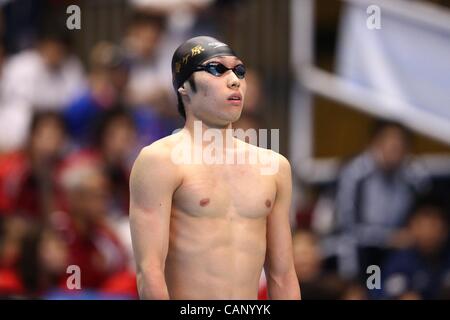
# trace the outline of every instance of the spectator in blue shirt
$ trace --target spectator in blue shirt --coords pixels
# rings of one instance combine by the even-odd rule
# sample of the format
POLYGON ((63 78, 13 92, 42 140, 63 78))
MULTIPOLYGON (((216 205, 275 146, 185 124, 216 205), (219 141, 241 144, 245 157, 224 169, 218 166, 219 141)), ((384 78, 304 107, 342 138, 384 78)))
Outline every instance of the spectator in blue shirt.
POLYGON ((426 173, 420 166, 409 159, 410 141, 410 136, 407 130, 400 124, 393 122, 380 122, 377 126, 370 146, 361 154, 344 167, 339 177, 336 202, 337 220, 340 241, 337 245, 345 248, 346 256, 339 257, 339 261, 345 261, 345 271, 341 271, 344 276, 351 277, 360 276, 365 279, 367 267, 374 264, 379 265, 387 252, 392 246, 397 233, 405 222, 406 217, 411 208, 416 196, 425 191, 428 179, 426 173))
POLYGON ((443 290, 450 285, 450 252, 448 249, 448 238, 449 232, 448 217, 446 213, 438 204, 429 203, 425 203, 418 206, 414 211, 410 217, 407 229, 410 236, 410 245, 405 249, 394 251, 389 257, 381 269, 382 278, 381 297, 390 299, 395 298, 401 299, 414 297, 422 299, 436 299, 443 290))

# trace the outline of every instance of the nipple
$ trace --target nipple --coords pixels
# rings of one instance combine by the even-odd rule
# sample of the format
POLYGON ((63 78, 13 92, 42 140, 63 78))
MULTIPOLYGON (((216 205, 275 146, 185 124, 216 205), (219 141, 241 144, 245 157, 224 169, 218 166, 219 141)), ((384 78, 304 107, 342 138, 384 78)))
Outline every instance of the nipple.
POLYGON ((210 199, 208 198, 204 198, 206 199, 202 199, 200 202, 200 206, 204 207, 208 205, 210 201, 210 199))

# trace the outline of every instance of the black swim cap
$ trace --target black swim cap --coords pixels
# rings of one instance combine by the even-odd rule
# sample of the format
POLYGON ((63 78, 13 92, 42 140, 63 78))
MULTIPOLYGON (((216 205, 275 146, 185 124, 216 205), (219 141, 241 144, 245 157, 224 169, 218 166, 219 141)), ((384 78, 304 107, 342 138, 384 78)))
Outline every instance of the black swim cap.
POLYGON ((237 56, 230 47, 214 38, 206 36, 198 36, 200 37, 195 37, 188 40, 178 47, 174 53, 172 60, 172 80, 175 91, 188 79, 198 65, 211 58, 218 56, 237 56))

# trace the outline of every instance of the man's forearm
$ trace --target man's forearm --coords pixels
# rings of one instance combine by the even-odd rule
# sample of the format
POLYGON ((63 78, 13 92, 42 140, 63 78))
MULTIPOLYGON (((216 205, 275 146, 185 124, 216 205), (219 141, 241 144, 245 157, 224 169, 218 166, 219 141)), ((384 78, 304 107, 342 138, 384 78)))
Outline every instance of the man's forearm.
POLYGON ((166 300, 170 299, 167 287, 163 273, 149 275, 143 272, 137 274, 137 282, 139 295, 140 299, 147 300, 166 300))
POLYGON ((283 275, 274 277, 268 276, 267 282, 268 286, 268 293, 269 299, 280 300, 297 300, 301 299, 301 296, 299 282, 295 272, 290 272, 283 275))

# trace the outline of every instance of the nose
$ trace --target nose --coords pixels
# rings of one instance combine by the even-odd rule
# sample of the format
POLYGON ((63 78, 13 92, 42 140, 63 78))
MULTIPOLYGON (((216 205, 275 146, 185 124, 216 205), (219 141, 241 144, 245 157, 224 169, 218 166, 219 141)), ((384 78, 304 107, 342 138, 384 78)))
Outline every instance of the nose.
POLYGON ((240 86, 240 80, 232 70, 228 70, 229 74, 227 78, 227 86, 232 89, 238 89, 240 86))

